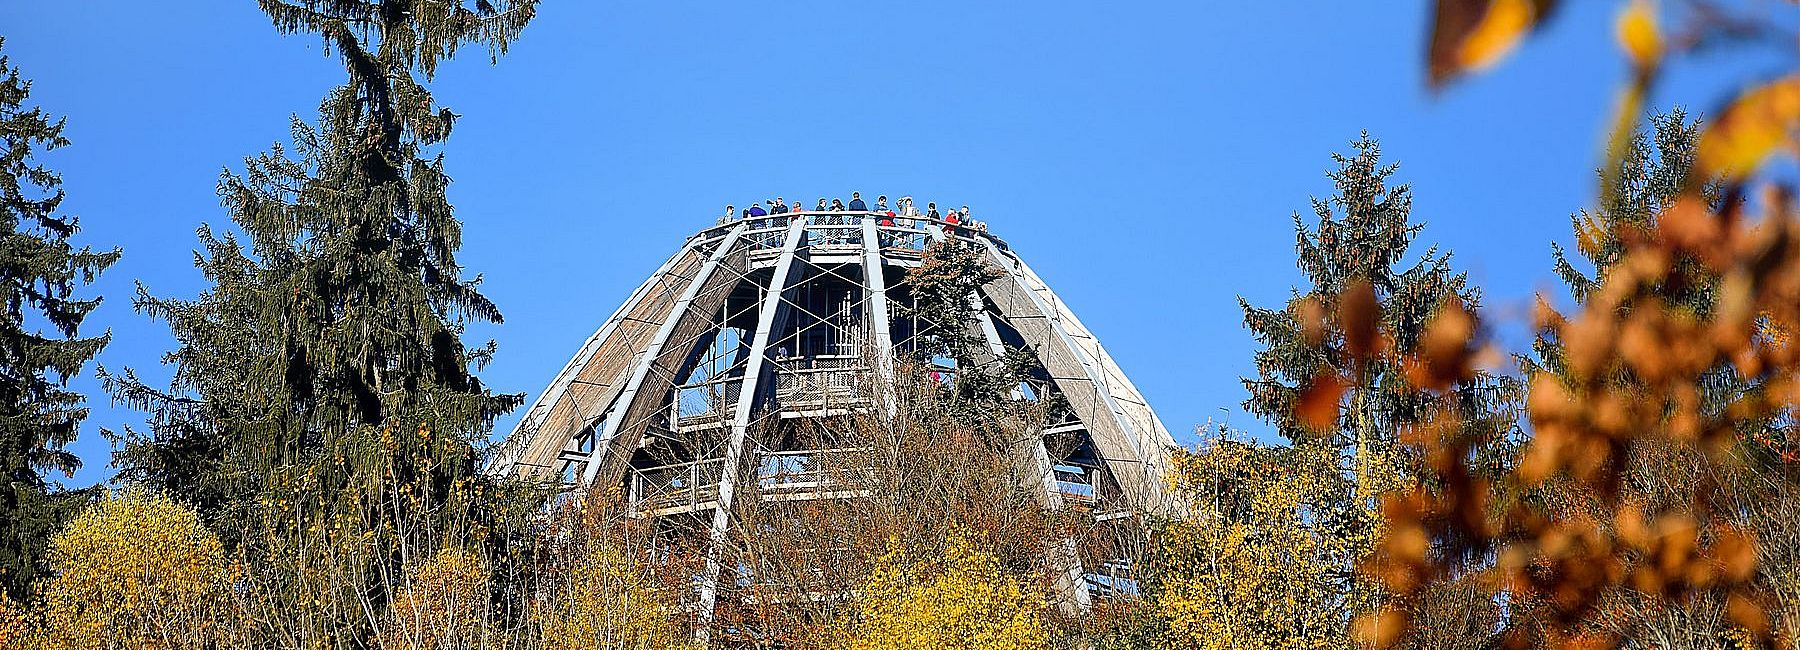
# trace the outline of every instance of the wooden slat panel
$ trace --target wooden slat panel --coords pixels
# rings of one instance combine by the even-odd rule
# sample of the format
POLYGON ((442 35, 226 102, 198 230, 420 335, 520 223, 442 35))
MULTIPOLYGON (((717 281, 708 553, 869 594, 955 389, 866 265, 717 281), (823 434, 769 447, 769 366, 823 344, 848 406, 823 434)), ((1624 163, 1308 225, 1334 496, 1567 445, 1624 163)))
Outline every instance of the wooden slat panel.
MULTIPOLYGON (((653 362, 651 372, 646 375, 631 404, 627 405, 622 424, 602 457, 603 463, 592 485, 612 485, 622 480, 625 467, 633 449, 637 447, 653 416, 667 407, 680 366, 691 350, 691 344, 715 325, 715 318, 734 288, 748 271, 748 256, 744 250, 737 250, 722 259, 719 267, 699 292, 671 333, 669 342, 653 362)), ((616 383, 623 383, 626 379, 621 376, 616 383)))
POLYGON ((549 479, 559 463, 555 460, 561 450, 616 398, 631 368, 631 362, 650 340, 681 294, 705 260, 705 255, 691 249, 673 268, 650 289, 636 307, 626 314, 612 334, 593 353, 577 374, 575 380, 556 402, 535 431, 518 467, 520 476, 543 479, 549 479))
POLYGON ((1160 493, 1160 487, 1147 477, 1138 447, 1148 441, 1134 440, 1136 433, 1123 426, 1100 392, 1105 389, 1088 379, 1084 365, 1027 293, 1028 289, 1009 274, 983 287, 982 292, 1006 321, 1033 349, 1072 409, 1087 427, 1091 439, 1129 499, 1135 501, 1151 498, 1160 493))

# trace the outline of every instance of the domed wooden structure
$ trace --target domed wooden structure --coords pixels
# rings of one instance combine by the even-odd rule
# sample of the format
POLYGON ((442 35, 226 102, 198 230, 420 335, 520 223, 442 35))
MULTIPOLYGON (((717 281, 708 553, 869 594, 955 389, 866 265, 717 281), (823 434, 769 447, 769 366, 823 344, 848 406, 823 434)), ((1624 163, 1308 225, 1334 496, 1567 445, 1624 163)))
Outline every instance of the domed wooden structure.
MULTIPOLYGON (((805 473, 808 463, 833 450, 785 448, 795 439, 780 432, 798 423, 876 406, 856 386, 889 385, 896 355, 915 348, 921 328, 895 309, 910 299, 904 278, 931 242, 953 236, 978 247, 1003 276, 980 289, 977 321, 960 325, 981 332, 993 354, 1015 347, 1034 351, 1042 367, 1021 394, 1062 396, 1068 405, 1045 430, 1033 455, 1045 499, 1055 508, 1074 501, 1100 518, 1160 502, 1172 438, 1132 383, 1065 303, 998 237, 925 219, 907 219, 869 212, 804 212, 733 221, 695 234, 604 322, 545 389, 501 447, 490 469, 497 473, 583 485, 619 486, 633 509, 647 517, 695 517, 715 548, 731 533, 733 504, 746 490, 785 491, 795 498, 855 498, 854 491, 833 491, 805 473)), ((702 612, 710 611, 720 570, 715 553, 700 591, 702 612)), ((1088 590, 1105 591, 1113 581, 1089 572, 1086 590, 1072 584, 1070 598, 1085 604, 1088 590)))

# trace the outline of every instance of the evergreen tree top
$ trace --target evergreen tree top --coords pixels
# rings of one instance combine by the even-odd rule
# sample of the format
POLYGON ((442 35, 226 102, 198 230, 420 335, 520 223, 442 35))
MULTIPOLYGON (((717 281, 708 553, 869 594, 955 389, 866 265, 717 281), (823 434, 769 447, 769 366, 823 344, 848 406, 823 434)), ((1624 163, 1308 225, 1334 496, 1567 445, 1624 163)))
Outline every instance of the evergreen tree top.
POLYGON ((1365 132, 1352 145, 1352 154, 1332 153, 1337 168, 1326 173, 1336 191, 1329 198, 1311 198, 1315 224, 1310 229, 1297 211, 1293 216, 1296 232, 1297 265, 1312 286, 1309 295, 1338 295, 1357 279, 1372 282, 1379 296, 1386 297, 1407 290, 1412 279, 1430 282, 1427 293, 1438 294, 1447 289, 1459 290, 1467 284, 1464 274, 1449 272, 1449 256, 1430 246, 1410 267, 1400 268, 1423 224, 1411 222, 1412 196, 1408 184, 1388 185, 1388 179, 1398 168, 1398 163, 1381 163, 1380 145, 1365 132))
MULTIPOLYGON (((1301 388, 1322 372, 1351 373, 1351 363, 1338 333, 1309 332, 1305 322, 1307 310, 1332 310, 1339 296, 1357 282, 1369 282, 1379 306, 1381 334, 1402 354, 1416 348, 1434 315, 1448 301, 1458 301, 1472 312, 1479 304, 1479 292, 1467 285, 1466 275, 1450 267, 1450 256, 1431 246, 1408 263, 1412 244, 1423 226, 1411 219, 1412 197, 1408 185, 1388 183, 1398 164, 1382 162, 1379 144, 1364 131, 1347 154, 1332 154, 1335 167, 1327 173, 1335 192, 1328 198, 1312 198, 1313 224, 1295 214, 1297 264, 1309 286, 1294 289, 1290 300, 1280 308, 1260 308, 1240 298, 1246 325, 1262 348, 1255 353, 1256 376, 1242 379, 1251 396, 1243 404, 1248 411, 1271 422, 1287 439, 1298 440, 1313 437, 1294 416, 1301 388)), ((1391 438, 1398 425, 1425 417, 1430 405, 1409 396, 1404 374, 1392 358, 1355 369, 1366 376, 1355 378, 1342 412, 1342 428, 1331 437, 1340 441, 1391 438)))
POLYGON ((63 118, 53 119, 42 107, 27 107, 31 85, 6 56, 0 54, 0 430, 0 458, 6 479, 42 490, 46 485, 38 470, 72 474, 81 461, 61 448, 76 437, 79 422, 86 416, 82 397, 62 388, 106 343, 108 336, 76 338, 79 326, 101 300, 74 297, 76 286, 88 284, 121 256, 118 250, 97 252, 72 246, 67 240, 78 231, 78 219, 61 211, 64 195, 60 176, 35 159, 39 154, 66 146, 63 118), (39 315, 57 332, 49 338, 26 324, 28 313, 39 315))
MULTIPOLYGON (((392 0, 377 2, 263 0, 260 4, 281 33, 314 33, 326 38, 346 67, 346 80, 323 98, 316 123, 293 118, 290 143, 246 159, 243 171, 222 173, 217 192, 242 238, 201 229, 197 264, 213 285, 195 299, 163 298, 140 292, 138 309, 167 322, 181 346, 167 357, 177 367, 171 391, 151 389, 127 374, 116 378, 111 387, 125 402, 152 411, 153 439, 137 437, 126 444, 127 473, 183 490, 208 481, 224 490, 257 491, 255 472, 296 463, 342 464, 354 451, 369 463, 411 463, 414 451, 430 459, 431 471, 460 477, 471 471, 475 444, 484 439, 494 418, 517 405, 520 395, 495 395, 475 375, 495 351, 492 342, 471 349, 460 340, 468 321, 500 322, 500 311, 479 290, 480 278, 465 279, 454 255, 463 243, 441 155, 425 155, 421 149, 447 139, 456 114, 435 105, 426 84, 440 62, 470 44, 486 44, 498 55, 535 12, 535 0, 475 3, 392 0), (377 452, 366 447, 370 435, 387 439, 416 427, 420 441, 377 452)), ((208 498, 239 499, 226 492, 208 498)))
MULTIPOLYGON (((1585 302, 1589 294, 1604 281, 1608 269, 1622 258, 1627 247, 1621 235, 1630 230, 1647 231, 1654 228, 1657 216, 1679 197, 1693 166, 1701 123, 1689 118, 1684 109, 1677 107, 1648 119, 1650 129, 1635 131, 1615 167, 1616 187, 1595 209, 1581 211, 1571 216, 1571 223, 1576 236, 1576 252, 1593 270, 1591 276, 1578 268, 1561 245, 1552 242, 1554 269, 1577 301, 1585 302)), ((1716 184, 1703 189, 1703 195, 1715 201, 1719 198, 1716 184)), ((1603 176, 1607 170, 1597 170, 1596 175, 1603 176)))
POLYGON ((471 43, 489 47, 491 61, 497 61, 535 15, 537 0, 477 0, 473 3, 454 0, 259 0, 259 6, 283 34, 316 33, 334 42, 351 65, 374 60, 409 69, 416 67, 430 80, 441 60, 453 57, 460 48, 471 43))

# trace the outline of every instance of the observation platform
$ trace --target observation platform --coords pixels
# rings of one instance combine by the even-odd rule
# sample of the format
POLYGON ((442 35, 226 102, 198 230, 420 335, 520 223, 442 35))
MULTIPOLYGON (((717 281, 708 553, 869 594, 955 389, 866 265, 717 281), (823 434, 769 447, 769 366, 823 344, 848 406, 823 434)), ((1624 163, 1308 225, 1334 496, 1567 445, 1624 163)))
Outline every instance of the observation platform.
POLYGON ((788 226, 798 221, 804 224, 806 235, 800 245, 808 250, 811 259, 817 263, 858 263, 863 253, 863 227, 865 223, 873 224, 877 234, 878 248, 890 264, 916 266, 923 251, 940 235, 974 244, 990 243, 1003 251, 1011 250, 1003 239, 969 225, 922 217, 902 217, 874 211, 836 212, 801 211, 768 216, 737 219, 710 227, 690 237, 689 244, 705 244, 719 241, 741 224, 747 228, 741 235, 747 240, 751 268, 768 268, 777 264, 788 226))

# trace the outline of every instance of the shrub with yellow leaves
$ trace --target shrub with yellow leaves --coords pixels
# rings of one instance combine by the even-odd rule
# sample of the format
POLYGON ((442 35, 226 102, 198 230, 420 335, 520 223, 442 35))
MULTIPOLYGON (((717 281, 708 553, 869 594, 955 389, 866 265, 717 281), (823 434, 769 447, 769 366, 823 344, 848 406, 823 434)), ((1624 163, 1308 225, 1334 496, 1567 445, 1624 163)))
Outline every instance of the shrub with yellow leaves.
POLYGON ((462 549, 446 548, 416 569, 409 583, 390 605, 388 622, 380 637, 381 647, 393 650, 460 650, 493 646, 490 637, 495 630, 489 619, 488 571, 479 557, 462 549))
POLYGON ((548 527, 546 562, 538 568, 531 620, 537 634, 534 647, 544 650, 622 650, 690 648, 691 630, 684 622, 680 596, 691 591, 686 577, 696 574, 697 566, 691 557, 658 545, 653 528, 643 520, 630 517, 616 489, 589 491, 581 499, 552 508, 548 527))
POLYGON ((619 548, 611 545, 597 545, 564 569, 565 577, 544 600, 537 615, 537 623, 542 630, 542 650, 628 650, 644 648, 685 648, 690 636, 677 623, 678 606, 647 572, 653 569, 633 560, 619 548))
POLYGON ((855 650, 910 650, 918 648, 964 648, 970 650, 1029 650, 1049 647, 1045 595, 1004 572, 996 557, 961 534, 951 534, 941 555, 923 559, 907 557, 897 549, 882 557, 855 595, 856 619, 849 629, 849 647, 855 650))
POLYGON ((0 634, 24 639, 22 647, 39 649, 140 648, 178 649, 235 647, 246 625, 232 590, 236 574, 217 536, 204 527, 193 510, 158 494, 129 490, 108 495, 77 516, 52 540, 48 556, 54 577, 40 588, 39 600, 27 625, 18 624, 16 607, 0 614, 14 623, 0 622, 0 634))
MULTIPOLYGON (((1358 481, 1340 470, 1337 450, 1316 442, 1285 446, 1267 446, 1222 436, 1197 451, 1177 455, 1172 480, 1188 511, 1161 526, 1149 592, 1174 644, 1202 650, 1339 648, 1349 644, 1349 623, 1354 615, 1375 605, 1375 583, 1355 575, 1354 565, 1372 550, 1380 532, 1379 518, 1357 497, 1358 481)), ((1385 482, 1392 483, 1397 476, 1390 467, 1385 482)))
POLYGON ((26 607, 0 593, 0 648, 25 648, 34 631, 34 613, 26 607))

